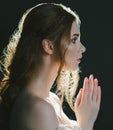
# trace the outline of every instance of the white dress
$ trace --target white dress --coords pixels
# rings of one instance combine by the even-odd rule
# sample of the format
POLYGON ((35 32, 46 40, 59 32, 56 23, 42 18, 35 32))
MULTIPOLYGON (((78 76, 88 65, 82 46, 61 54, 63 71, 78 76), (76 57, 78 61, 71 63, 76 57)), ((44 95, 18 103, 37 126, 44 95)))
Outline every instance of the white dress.
POLYGON ((61 111, 63 118, 65 118, 65 122, 64 120, 62 120, 60 113, 60 104, 59 106, 60 101, 56 94, 55 94, 51 92, 49 94, 49 98, 48 96, 45 100, 51 104, 54 108, 59 122, 59 125, 57 129, 55 130, 74 130, 72 129, 77 130, 82 130, 79 126, 75 120, 70 120, 62 110, 61 111), (73 129, 68 126, 70 125, 68 125, 70 123, 72 127, 73 125, 73 129), (68 123, 66 123, 67 121, 68 123))

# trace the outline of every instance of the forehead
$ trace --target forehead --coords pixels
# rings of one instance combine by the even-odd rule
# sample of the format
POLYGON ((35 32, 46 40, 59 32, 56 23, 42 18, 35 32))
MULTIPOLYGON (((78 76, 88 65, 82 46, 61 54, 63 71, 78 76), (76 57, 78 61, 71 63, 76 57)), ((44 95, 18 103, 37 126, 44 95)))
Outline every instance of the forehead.
POLYGON ((71 31, 71 36, 73 36, 73 34, 80 34, 80 29, 75 20, 72 24, 71 31))

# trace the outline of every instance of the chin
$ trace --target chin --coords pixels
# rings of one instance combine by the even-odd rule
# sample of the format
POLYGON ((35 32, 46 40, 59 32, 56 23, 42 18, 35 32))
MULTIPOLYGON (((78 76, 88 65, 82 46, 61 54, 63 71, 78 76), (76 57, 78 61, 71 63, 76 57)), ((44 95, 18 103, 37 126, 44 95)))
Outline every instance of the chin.
POLYGON ((73 66, 73 70, 76 70, 80 67, 77 65, 75 66, 73 66))
POLYGON ((75 71, 79 69, 79 66, 74 66, 70 68, 70 71, 75 71))
POLYGON ((63 68, 69 71, 75 71, 79 69, 79 66, 77 64, 75 67, 75 63, 74 65, 66 66, 63 68))

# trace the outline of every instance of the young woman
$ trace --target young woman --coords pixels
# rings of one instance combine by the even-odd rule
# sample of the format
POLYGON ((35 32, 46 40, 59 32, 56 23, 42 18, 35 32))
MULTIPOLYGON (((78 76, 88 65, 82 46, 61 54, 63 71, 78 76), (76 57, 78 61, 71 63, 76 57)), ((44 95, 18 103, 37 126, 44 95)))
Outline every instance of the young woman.
POLYGON ((86 50, 80 41, 80 20, 77 14, 70 9, 65 6, 60 4, 50 3, 43 3, 31 8, 26 11, 23 15, 19 23, 18 27, 12 36, 6 48, 3 52, 3 56, 1 57, 0 66, 2 76, 0 86, 1 95, 0 114, 0 126, 3 130, 7 129, 14 130, 92 130, 99 111, 100 105, 101 92, 100 87, 98 84, 98 80, 94 78, 92 74, 90 77, 85 77, 83 86, 80 90, 75 101, 75 98, 74 98, 78 83, 79 79, 79 64, 81 61, 82 55, 86 50), (64 98, 65 98, 74 112, 77 119, 77 121, 71 120, 66 116, 62 109, 62 103, 64 98), (57 81, 57 90, 61 93, 60 98, 54 93, 50 92, 52 86, 55 81, 57 81))

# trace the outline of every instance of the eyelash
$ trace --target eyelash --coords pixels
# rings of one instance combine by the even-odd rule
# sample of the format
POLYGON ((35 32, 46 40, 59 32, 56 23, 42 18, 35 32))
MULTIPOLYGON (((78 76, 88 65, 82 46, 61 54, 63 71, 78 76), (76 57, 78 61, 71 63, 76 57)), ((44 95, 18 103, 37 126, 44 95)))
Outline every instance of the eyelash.
POLYGON ((77 38, 73 38, 75 39, 72 39, 72 43, 75 44, 77 40, 77 38))

